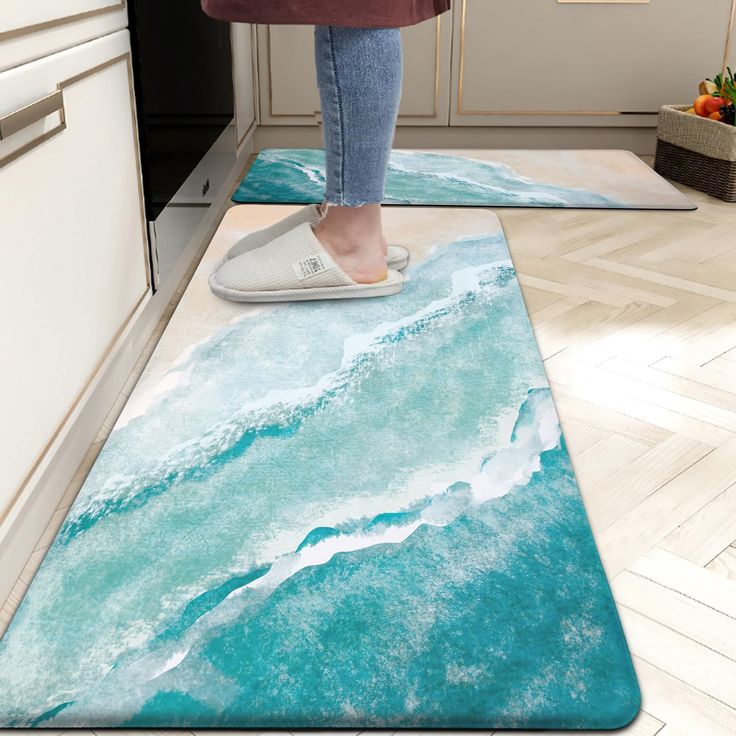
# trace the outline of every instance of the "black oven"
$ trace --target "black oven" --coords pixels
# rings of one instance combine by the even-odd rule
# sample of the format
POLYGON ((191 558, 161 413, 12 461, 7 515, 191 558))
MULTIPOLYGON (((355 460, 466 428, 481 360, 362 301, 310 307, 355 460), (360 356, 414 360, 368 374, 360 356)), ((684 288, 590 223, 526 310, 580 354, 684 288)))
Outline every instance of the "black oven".
POLYGON ((233 119, 234 111, 230 25, 210 19, 201 11, 200 0, 128 0, 144 190, 152 249, 152 266, 157 286, 174 266, 234 163, 236 146, 233 119))

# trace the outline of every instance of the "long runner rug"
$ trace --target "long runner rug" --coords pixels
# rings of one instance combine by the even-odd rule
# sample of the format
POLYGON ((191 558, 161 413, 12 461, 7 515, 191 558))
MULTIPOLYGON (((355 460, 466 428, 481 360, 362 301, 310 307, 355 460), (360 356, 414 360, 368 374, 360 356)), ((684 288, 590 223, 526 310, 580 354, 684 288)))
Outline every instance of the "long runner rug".
MULTIPOLYGON (((565 208, 693 210, 696 206, 634 154, 624 150, 499 150, 429 151, 393 150, 389 166, 385 204, 565 208)), ((324 152, 320 149, 267 149, 261 151, 233 196, 233 201, 240 203, 320 203, 324 194, 325 172, 324 152)))
POLYGON ((235 238, 285 216, 292 208, 268 206, 231 208, 0 644, 0 727, 41 727, 440 728, 615 728, 631 721, 639 708, 639 693, 627 646, 587 520, 507 245, 497 216, 485 210, 392 208, 384 213, 389 240, 409 246, 413 258, 403 294, 383 299, 247 307, 219 300, 208 291, 207 278, 235 238))

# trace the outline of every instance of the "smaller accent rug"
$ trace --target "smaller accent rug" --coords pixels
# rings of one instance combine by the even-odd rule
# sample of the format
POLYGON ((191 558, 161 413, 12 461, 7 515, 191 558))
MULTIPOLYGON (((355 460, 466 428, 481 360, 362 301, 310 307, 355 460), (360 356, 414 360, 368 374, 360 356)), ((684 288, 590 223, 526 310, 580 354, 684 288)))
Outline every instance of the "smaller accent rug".
MULTIPOLYGON (((444 151, 394 150, 391 157, 384 204, 405 205, 619 209, 693 210, 698 207, 633 153, 623 150, 482 150, 444 151)), ((231 199, 239 203, 268 203, 301 204, 318 203, 323 200, 325 181, 324 151, 320 149, 265 149, 260 153, 231 199)))

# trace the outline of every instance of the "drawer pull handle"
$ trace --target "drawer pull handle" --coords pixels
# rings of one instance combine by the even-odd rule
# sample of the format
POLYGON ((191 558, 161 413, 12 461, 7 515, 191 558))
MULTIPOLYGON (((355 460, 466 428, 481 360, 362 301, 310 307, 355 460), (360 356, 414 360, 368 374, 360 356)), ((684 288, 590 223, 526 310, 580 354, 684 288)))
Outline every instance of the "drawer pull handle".
POLYGON ((0 140, 5 139, 55 112, 62 112, 63 121, 63 93, 60 89, 34 102, 4 116, 0 117, 0 140))
POLYGON ((42 133, 30 141, 22 145, 18 149, 0 157, 0 169, 11 163, 62 131, 66 129, 63 93, 62 88, 32 103, 4 116, 0 117, 0 141, 5 139, 56 112, 60 113, 60 120, 53 128, 42 133))

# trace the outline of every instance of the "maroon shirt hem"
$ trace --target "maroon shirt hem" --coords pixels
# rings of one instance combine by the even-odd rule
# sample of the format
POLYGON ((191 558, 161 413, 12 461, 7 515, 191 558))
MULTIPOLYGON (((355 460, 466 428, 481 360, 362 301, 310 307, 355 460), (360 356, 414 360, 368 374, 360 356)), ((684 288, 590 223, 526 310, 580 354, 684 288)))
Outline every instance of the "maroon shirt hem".
POLYGON ((237 0, 202 0, 202 8, 208 16, 225 21, 270 24, 292 24, 329 25, 353 27, 401 27, 415 24, 449 10, 452 0, 237 0))

